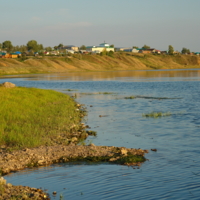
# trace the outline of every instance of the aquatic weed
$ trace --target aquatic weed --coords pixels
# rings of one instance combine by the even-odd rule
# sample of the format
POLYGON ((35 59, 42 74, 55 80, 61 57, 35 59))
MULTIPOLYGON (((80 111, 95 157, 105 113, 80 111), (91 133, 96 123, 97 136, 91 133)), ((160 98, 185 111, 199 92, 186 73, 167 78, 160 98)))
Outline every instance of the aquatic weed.
POLYGON ((63 89, 63 91, 76 91, 78 90, 72 89, 63 89))
POLYGON ((64 197, 61 193, 60 196, 60 200, 64 200, 64 197))
POLYGON ((92 131, 91 129, 91 131, 89 130, 85 132, 87 133, 87 134, 91 136, 97 136, 97 132, 96 131, 92 131))
POLYGON ((161 113, 163 112, 152 112, 150 113, 142 114, 143 117, 150 117, 154 118, 163 117, 171 116, 172 115, 171 112, 161 113))
POLYGON ((135 99, 137 97, 133 96, 129 96, 131 97, 126 97, 123 99, 135 99))

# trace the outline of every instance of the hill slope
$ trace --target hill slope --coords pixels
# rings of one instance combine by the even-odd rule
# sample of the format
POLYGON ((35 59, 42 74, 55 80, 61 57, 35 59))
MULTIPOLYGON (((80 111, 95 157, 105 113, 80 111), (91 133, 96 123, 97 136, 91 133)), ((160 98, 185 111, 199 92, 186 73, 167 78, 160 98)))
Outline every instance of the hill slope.
POLYGON ((38 73, 68 72, 73 71, 90 71, 125 70, 141 70, 164 69, 169 69, 192 68, 200 68, 200 57, 196 56, 186 55, 178 55, 174 56, 166 55, 146 55, 142 54, 122 53, 115 53, 113 57, 108 56, 92 55, 84 55, 76 54, 70 57, 31 57, 25 60, 20 59, 0 59, 0 74, 38 73))

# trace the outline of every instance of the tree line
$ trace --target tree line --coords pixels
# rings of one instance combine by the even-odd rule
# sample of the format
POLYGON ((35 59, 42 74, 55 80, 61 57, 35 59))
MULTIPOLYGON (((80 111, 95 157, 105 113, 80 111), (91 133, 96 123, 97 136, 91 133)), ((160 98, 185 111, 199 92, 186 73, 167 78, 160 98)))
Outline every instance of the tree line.
MULTIPOLYGON (((28 51, 37 52, 42 50, 51 51, 53 50, 52 47, 46 47, 44 48, 42 44, 37 44, 39 43, 35 40, 32 40, 28 41, 26 45, 21 45, 13 46, 12 42, 8 40, 5 41, 1 43, 0 44, 0 49, 1 49, 8 52, 15 52, 17 51, 24 52, 28 51)), ((56 50, 64 45, 60 44, 59 45, 54 47, 55 50, 56 48, 56 50)))
MULTIPOLYGON (((18 51, 23 52, 29 51, 36 52, 44 50, 47 51, 51 51, 53 50, 51 46, 47 47, 44 48, 42 44, 37 44, 39 43, 35 40, 32 40, 28 41, 26 45, 21 45, 13 46, 11 41, 7 40, 2 43, 0 43, 0 49, 1 49, 8 52, 14 52, 18 51)), ((174 49, 172 45, 169 45, 168 48, 168 54, 173 55, 174 53, 174 49)), ((190 52, 190 50, 184 47, 183 46, 181 53, 184 54, 189 54, 190 52)), ((60 43, 59 45, 53 47, 55 51, 63 47, 63 44, 60 43)), ((151 47, 145 44, 142 48, 143 49, 150 49, 151 47)), ((87 46, 83 45, 81 47, 80 45, 80 50, 85 50, 87 46)), ((140 47, 136 46, 131 47, 134 48, 138 49, 140 47)), ((115 47, 114 46, 113 44, 109 46, 111 46, 111 47, 115 47)))

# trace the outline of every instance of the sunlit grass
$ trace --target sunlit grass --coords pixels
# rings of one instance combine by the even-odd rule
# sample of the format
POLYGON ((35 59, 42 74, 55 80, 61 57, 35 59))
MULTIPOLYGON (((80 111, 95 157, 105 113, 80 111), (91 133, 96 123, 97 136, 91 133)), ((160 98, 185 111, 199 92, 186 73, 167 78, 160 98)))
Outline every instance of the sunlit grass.
POLYGON ((42 145, 46 145, 50 144, 51 139, 61 133, 70 134, 70 130, 74 125, 79 123, 81 119, 80 115, 80 111, 77 109, 76 104, 69 96, 55 91, 49 90, 45 90, 33 88, 25 88, 21 87, 11 88, 6 88, 0 87, 0 145, 5 145, 13 148, 34 147, 42 145))

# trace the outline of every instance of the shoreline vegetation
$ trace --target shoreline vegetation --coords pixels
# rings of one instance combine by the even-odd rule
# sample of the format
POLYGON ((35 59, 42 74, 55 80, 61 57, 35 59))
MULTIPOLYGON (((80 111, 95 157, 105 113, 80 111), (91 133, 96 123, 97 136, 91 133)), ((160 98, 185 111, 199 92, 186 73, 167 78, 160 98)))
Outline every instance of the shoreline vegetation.
MULTIPOLYGON (((94 144, 85 145, 83 141, 90 135, 92 131, 87 131, 87 126, 82 121, 87 112, 83 105, 79 104, 68 95, 51 90, 46 90, 33 88, 17 87, 13 84, 7 82, 0 85, 0 101, 1 105, 0 110, 0 120, 1 124, 0 129, 0 176, 27 168, 37 167, 50 165, 54 163, 75 162, 105 162, 130 166, 138 166, 146 160, 144 156, 149 150, 136 149, 121 147, 95 146, 94 144)), ((49 195, 40 189, 34 188, 30 188, 26 186, 14 186, 1 177, 0 180, 0 199, 50 199, 49 195)))
POLYGON ((200 57, 197 55, 158 55, 137 53, 116 52, 110 56, 106 55, 100 56, 102 55, 74 54, 70 56, 42 56, 30 57, 30 56, 12 59, 13 58, 0 58, 0 75, 18 74, 37 73, 45 73, 68 72, 102 71, 133 70, 148 70, 171 69, 179 69, 200 68, 200 57))

